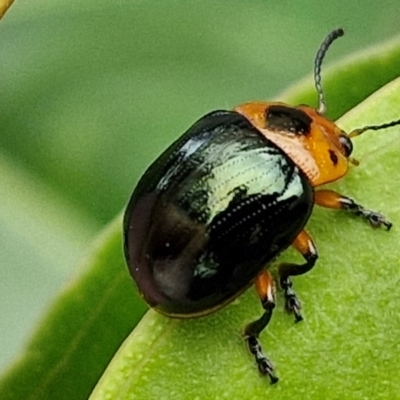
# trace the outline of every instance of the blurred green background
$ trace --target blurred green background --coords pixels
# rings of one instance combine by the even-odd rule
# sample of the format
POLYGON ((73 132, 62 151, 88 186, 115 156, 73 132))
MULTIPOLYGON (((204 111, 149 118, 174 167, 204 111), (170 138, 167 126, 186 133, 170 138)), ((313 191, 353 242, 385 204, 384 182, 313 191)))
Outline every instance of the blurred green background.
POLYGON ((326 64, 398 34, 399 1, 395 0, 353 2, 338 0, 334 2, 306 1, 175 1, 35 0, 17 0, 0 24, 0 314, 0 367, 4 367, 18 351, 52 297, 76 273, 73 268, 97 232, 122 209, 141 173, 163 148, 184 131, 201 115, 214 109, 231 108, 239 103, 255 99, 273 99, 288 86, 311 71, 316 50, 327 32, 341 25, 347 35, 330 50, 326 64))

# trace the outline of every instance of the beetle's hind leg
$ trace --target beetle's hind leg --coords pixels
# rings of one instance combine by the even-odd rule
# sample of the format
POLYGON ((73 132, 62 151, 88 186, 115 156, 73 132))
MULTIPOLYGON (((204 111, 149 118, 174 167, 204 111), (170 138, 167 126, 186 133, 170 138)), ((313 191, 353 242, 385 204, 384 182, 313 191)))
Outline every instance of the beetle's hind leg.
POLYGON ((282 264, 278 267, 278 271, 280 280, 280 285, 284 291, 285 301, 285 306, 288 311, 293 313, 295 317, 295 322, 299 322, 303 319, 300 312, 301 304, 295 292, 292 288, 293 284, 290 277, 303 274, 309 271, 313 268, 318 257, 317 250, 312 239, 305 230, 301 231, 292 244, 294 248, 300 252, 306 261, 304 264, 290 264, 286 263, 282 264))
POLYGON ((315 204, 328 208, 336 209, 340 209, 351 212, 353 214, 361 217, 365 219, 374 227, 379 227, 384 226, 388 231, 392 227, 392 223, 385 218, 382 214, 366 209, 362 205, 358 204, 352 199, 348 197, 331 190, 320 190, 315 192, 315 204))
POLYGON ((265 311, 261 318, 248 324, 245 329, 245 339, 248 345, 250 351, 254 356, 259 370, 262 375, 268 375, 272 384, 278 382, 278 379, 274 373, 274 369, 269 359, 264 354, 258 338, 263 329, 267 326, 272 316, 273 310, 275 307, 275 283, 273 278, 269 271, 265 270, 259 275, 255 283, 256 288, 265 311))

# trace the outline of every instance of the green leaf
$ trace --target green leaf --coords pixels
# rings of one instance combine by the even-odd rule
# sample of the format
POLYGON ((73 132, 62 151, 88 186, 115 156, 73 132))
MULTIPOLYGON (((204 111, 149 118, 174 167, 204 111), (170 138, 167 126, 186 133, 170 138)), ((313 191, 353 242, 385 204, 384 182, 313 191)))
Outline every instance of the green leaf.
MULTIPOLYGON (((265 349, 276 365, 281 380, 276 386, 270 386, 267 378, 259 376, 241 337, 241 330, 246 323, 260 316, 262 309, 252 289, 223 310, 207 317, 193 320, 173 320, 149 311, 119 350, 91 396, 91 400, 114 399, 145 399, 164 398, 183 399, 238 398, 245 399, 330 398, 396 398, 398 394, 397 378, 400 373, 398 331, 400 324, 397 301, 400 294, 397 276, 398 271, 400 231, 395 228, 389 233, 383 230, 373 230, 367 223, 345 213, 317 209, 307 227, 315 238, 320 252, 320 259, 315 269, 305 276, 295 278, 295 286, 303 301, 305 321, 296 325, 282 310, 282 295, 278 295, 278 306, 271 324, 261 337, 265 349)), ((387 131, 369 132, 355 140, 356 150, 355 156, 362 160, 361 167, 351 169, 347 178, 333 186, 341 192, 355 197, 367 206, 385 212, 395 225, 400 226, 399 186, 395 183, 400 167, 400 159, 397 144, 400 138, 399 127, 387 131)), ((386 86, 342 119, 339 125, 349 128, 398 119, 400 107, 400 79, 386 86)), ((292 258, 294 254, 287 254, 284 259, 292 258)))
POLYGON ((136 324, 145 311, 145 305, 138 297, 128 276, 122 255, 121 232, 121 218, 117 218, 91 247, 86 259, 79 267, 80 275, 65 288, 42 321, 20 359, 16 360, 0 381, 0 398, 4 399, 68 399, 87 398, 94 384, 123 340, 136 324))
POLYGON ((0 359, 2 365, 16 353, 23 334, 27 334, 44 310, 44 304, 55 295, 71 274, 71 267, 77 263, 99 226, 70 204, 56 192, 43 183, 37 176, 22 168, 0 153, 0 244, 1 264, 0 303, 1 313, 0 336, 1 340, 0 359))

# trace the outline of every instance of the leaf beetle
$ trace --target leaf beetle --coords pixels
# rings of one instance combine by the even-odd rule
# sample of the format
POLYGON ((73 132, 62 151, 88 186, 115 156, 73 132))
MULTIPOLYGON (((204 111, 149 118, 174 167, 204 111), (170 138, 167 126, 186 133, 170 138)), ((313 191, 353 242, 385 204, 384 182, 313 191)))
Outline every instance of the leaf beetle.
POLYGON ((314 66, 314 79, 319 102, 318 110, 305 105, 293 106, 277 102, 251 102, 238 106, 232 111, 221 110, 212 112, 201 118, 167 149, 144 173, 132 195, 124 216, 124 251, 130 272, 147 304, 168 317, 189 318, 207 315, 226 305, 254 284, 259 295, 264 312, 259 319, 248 324, 244 330, 244 336, 261 374, 269 376, 271 383, 278 381, 271 363, 262 350, 258 337, 270 321, 275 305, 275 281, 268 268, 273 260, 289 246, 293 246, 304 258, 305 262, 301 265, 285 263, 278 266, 279 283, 284 293, 286 309, 293 314, 296 322, 301 321, 300 303, 293 288, 291 277, 306 273, 313 268, 318 257, 317 249, 311 237, 304 229, 315 204, 329 208, 345 210, 368 221, 372 226, 390 229, 392 225, 383 215, 365 208, 350 198, 331 190, 315 189, 321 185, 340 179, 346 174, 350 163, 358 164, 351 156, 353 146, 351 139, 368 130, 379 130, 400 124, 400 120, 377 126, 369 126, 346 133, 324 115, 326 107, 321 82, 321 64, 331 43, 344 34, 343 29, 336 29, 326 36, 316 55, 314 66))

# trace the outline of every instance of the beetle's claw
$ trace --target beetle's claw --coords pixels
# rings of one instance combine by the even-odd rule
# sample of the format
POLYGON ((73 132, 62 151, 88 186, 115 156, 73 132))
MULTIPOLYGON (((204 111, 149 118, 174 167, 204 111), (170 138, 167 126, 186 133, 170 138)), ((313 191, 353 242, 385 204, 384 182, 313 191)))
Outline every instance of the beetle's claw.
POLYGON ((273 384, 277 383, 279 380, 279 378, 277 377, 272 373, 269 374, 270 379, 270 383, 273 384))
POLYGON ((281 279, 281 285, 284 290, 285 302, 285 308, 289 313, 293 313, 295 317, 295 324, 303 320, 303 318, 300 312, 301 308, 301 304, 296 294, 292 288, 292 283, 289 277, 285 279, 281 279))
POLYGON ((303 318, 298 308, 295 308, 293 311, 293 312, 295 316, 295 323, 297 323, 303 321, 303 318))
POLYGON ((391 228, 393 224, 385 218, 382 214, 374 212, 371 211, 367 216, 367 218, 370 224, 375 228, 381 227, 385 227, 388 232, 391 228))
POLYGON ((372 211, 366 210, 365 209, 364 214, 368 221, 374 228, 378 228, 382 226, 386 228, 389 231, 393 224, 389 221, 380 213, 379 213, 372 211))
POLYGON ((279 378, 274 374, 273 369, 271 371, 270 369, 267 373, 270 379, 270 383, 272 384, 276 384, 279 380, 279 378))
POLYGON ((285 307, 287 311, 294 314, 295 318, 295 323, 302 322, 303 318, 300 312, 301 306, 301 304, 293 290, 290 290, 290 293, 286 293, 285 295, 286 299, 286 303, 285 307))
POLYGON ((263 375, 267 375, 270 379, 270 383, 273 384, 278 383, 279 379, 274 373, 274 368, 270 361, 265 358, 259 362, 258 365, 259 372, 263 375))
POLYGON ((271 384, 277 383, 279 379, 274 373, 274 368, 272 364, 269 360, 264 354, 260 344, 257 337, 253 335, 245 336, 250 352, 254 355, 258 368, 259 372, 263 375, 267 375, 270 379, 271 384))

